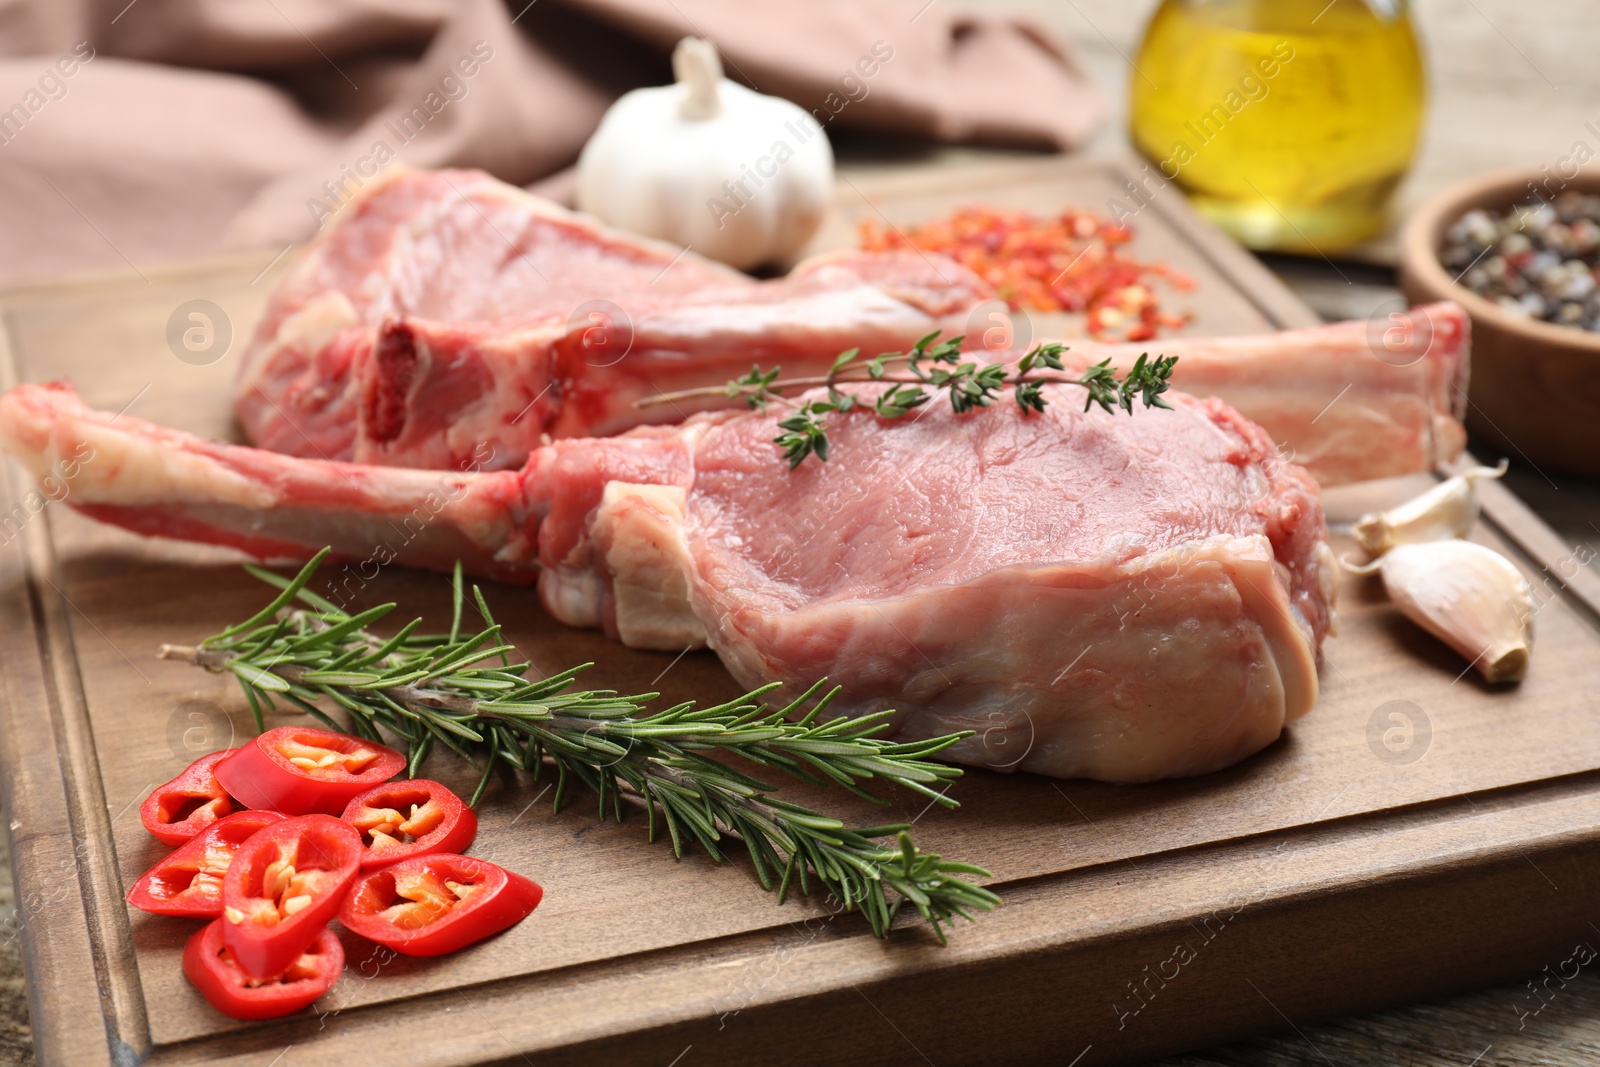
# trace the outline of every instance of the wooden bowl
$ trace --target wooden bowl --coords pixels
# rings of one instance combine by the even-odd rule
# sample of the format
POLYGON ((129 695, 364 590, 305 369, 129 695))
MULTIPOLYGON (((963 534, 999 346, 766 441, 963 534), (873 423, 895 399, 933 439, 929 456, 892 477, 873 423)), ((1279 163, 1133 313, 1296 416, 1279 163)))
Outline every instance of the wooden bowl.
MULTIPOLYGON (((1474 435, 1502 447, 1513 460, 1520 458, 1536 466, 1600 476, 1600 333, 1560 326, 1515 315, 1460 285, 1438 260, 1448 227, 1469 210, 1479 208, 1501 211, 1532 198, 1529 182, 1544 183, 1547 174, 1530 167, 1488 173, 1451 186, 1430 200, 1406 224, 1401 239, 1400 288, 1413 305, 1449 299, 1464 307, 1471 321, 1472 347, 1466 423, 1474 435)), ((1535 188, 1548 200, 1564 189, 1600 194, 1600 174, 1582 172, 1563 186, 1559 177, 1535 188)))

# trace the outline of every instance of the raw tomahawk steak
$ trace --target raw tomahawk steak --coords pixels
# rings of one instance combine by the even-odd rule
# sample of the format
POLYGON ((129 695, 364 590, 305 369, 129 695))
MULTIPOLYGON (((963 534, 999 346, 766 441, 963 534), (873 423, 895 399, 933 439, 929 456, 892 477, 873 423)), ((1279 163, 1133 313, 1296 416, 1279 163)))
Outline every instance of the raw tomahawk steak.
MULTIPOLYGON (((267 449, 305 457, 454 470, 519 466, 544 437, 605 436, 648 422, 680 421, 701 406, 686 402, 639 408, 636 400, 726 381, 758 362, 796 377, 822 373, 841 350, 858 346, 868 352, 903 349, 935 328, 967 332, 970 313, 995 295, 984 282, 945 257, 913 253, 844 253, 810 259, 784 279, 760 283, 687 252, 607 229, 478 171, 398 172, 368 186, 302 254, 273 294, 240 368, 235 411, 250 440, 267 449)), ((1249 338, 1164 340, 1158 350, 1181 357, 1174 383, 1192 394, 1220 396, 1261 426, 1324 485, 1410 473, 1454 458, 1464 445, 1466 319, 1458 307, 1443 303, 1380 324, 1352 323, 1249 338)), ((1071 357, 1081 366, 1108 357, 1125 366, 1144 348, 1073 341, 1071 357)), ((1005 360, 1021 353, 992 352, 978 357, 1005 360)))
POLYGON ((41 478, 75 457, 67 503, 91 516, 145 533, 227 544, 264 557, 299 556, 328 543, 350 560, 449 566, 458 558, 483 575, 537 582, 546 609, 571 625, 601 627, 630 646, 674 650, 709 644, 741 683, 838 681, 846 712, 896 708, 903 737, 976 729, 950 758, 983 766, 1136 782, 1218 770, 1264 747, 1316 702, 1320 646, 1330 623, 1335 571, 1314 481, 1282 458, 1262 430, 1219 401, 1171 393, 1175 411, 1139 410, 1133 417, 1082 411, 1082 390, 1061 386, 1043 415, 1024 417, 1009 403, 965 416, 932 404, 917 418, 888 424, 863 411, 834 419, 830 461, 788 470, 772 444, 779 414, 717 412, 612 438, 561 440, 535 450, 520 471, 432 472, 310 460, 213 442, 86 408, 67 385, 26 386, 0 397, 0 440, 41 478))
POLYGON ((935 329, 962 333, 968 312, 993 294, 975 275, 945 257, 912 253, 843 253, 812 258, 780 280, 760 282, 683 250, 615 231, 476 171, 400 171, 367 186, 302 254, 275 290, 242 361, 234 410, 252 442, 289 455, 440 469, 520 465, 542 437, 605 436, 648 422, 682 421, 695 405, 638 409, 639 397, 725 382, 758 361, 809 374, 852 345, 872 351, 901 350, 935 329))

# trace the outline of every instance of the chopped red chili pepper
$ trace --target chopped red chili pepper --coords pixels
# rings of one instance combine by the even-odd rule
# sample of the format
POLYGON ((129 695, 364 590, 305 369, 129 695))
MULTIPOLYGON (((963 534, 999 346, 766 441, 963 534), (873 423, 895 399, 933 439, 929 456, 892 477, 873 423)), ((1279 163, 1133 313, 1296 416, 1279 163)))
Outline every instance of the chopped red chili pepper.
POLYGON ((315 934, 312 942, 281 973, 265 978, 253 977, 241 968, 224 941, 224 922, 220 919, 210 923, 187 939, 182 962, 184 973, 215 1009, 235 1019, 257 1020, 283 1016, 307 1007, 333 987, 344 964, 344 951, 337 937, 324 926, 315 934))
POLYGON ((222 887, 224 876, 239 848, 259 830, 284 818, 280 813, 266 811, 241 811, 219 820, 145 872, 128 891, 127 900, 134 907, 147 912, 175 916, 213 918, 222 915, 222 887))
POLYGON ((540 885, 487 861, 459 855, 435 854, 406 859, 363 875, 350 892, 338 917, 347 928, 377 943, 409 956, 435 956, 452 952, 511 927, 535 909, 543 897, 540 885))
POLYGON ((377 786, 352 799, 341 817, 360 832, 365 846, 361 863, 363 869, 370 869, 416 856, 437 853, 460 853, 470 845, 476 834, 478 823, 476 814, 455 794, 442 784, 430 780, 412 779, 392 782, 377 786))
POLYGON ((298 815, 317 813, 338 816, 354 796, 393 777, 405 766, 405 756, 380 744, 333 731, 307 727, 282 727, 264 732, 217 767, 216 776, 231 795, 245 806, 298 815))
POLYGON ((1144 341, 1155 338, 1161 329, 1183 326, 1191 316, 1162 311, 1150 282, 1159 277, 1183 292, 1195 288, 1194 279, 1164 263, 1138 260, 1126 248, 1134 236, 1131 228, 1086 211, 1068 207, 1055 217, 1038 217, 1025 212, 969 206, 957 209, 952 215, 903 229, 868 219, 859 224, 860 247, 873 252, 912 248, 948 255, 988 281, 1013 309, 1086 313, 1086 330, 1096 340, 1144 341))
POLYGON ((148 832, 158 840, 170 846, 182 845, 234 810, 234 803, 217 778, 216 766, 236 753, 238 749, 225 749, 202 756, 172 780, 154 789, 140 806, 141 821, 148 832))
POLYGON ((223 878, 222 910, 223 938, 241 969, 250 976, 265 977, 280 974, 296 960, 338 910, 349 887, 359 872, 361 845, 359 834, 348 824, 330 816, 315 814, 281 820, 257 832, 241 846, 223 878))

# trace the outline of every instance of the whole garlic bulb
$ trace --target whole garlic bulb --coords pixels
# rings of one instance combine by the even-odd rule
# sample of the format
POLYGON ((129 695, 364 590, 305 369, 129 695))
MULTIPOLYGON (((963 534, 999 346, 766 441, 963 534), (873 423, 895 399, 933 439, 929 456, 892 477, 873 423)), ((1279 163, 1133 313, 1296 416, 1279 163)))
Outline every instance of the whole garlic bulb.
POLYGON ((578 207, 611 225, 676 243, 740 269, 791 260, 820 227, 833 195, 833 157, 826 135, 808 112, 784 99, 762 95, 724 78, 715 47, 700 38, 684 38, 673 51, 675 85, 631 90, 612 105, 580 155, 577 173, 578 207))

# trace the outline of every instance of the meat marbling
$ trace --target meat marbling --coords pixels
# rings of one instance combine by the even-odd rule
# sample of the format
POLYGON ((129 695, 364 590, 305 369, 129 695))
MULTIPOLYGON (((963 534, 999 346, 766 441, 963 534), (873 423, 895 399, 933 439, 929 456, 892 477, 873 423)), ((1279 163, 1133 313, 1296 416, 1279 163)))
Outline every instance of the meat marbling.
POLYGON ((304 459, 214 442, 86 408, 67 385, 28 386, 0 397, 0 441, 40 477, 78 457, 66 502, 89 515, 145 533, 230 544, 262 557, 300 556, 329 542, 347 559, 447 567, 458 558, 479 574, 537 583, 546 608, 571 625, 598 626, 631 646, 677 650, 709 644, 741 682, 836 680, 849 713, 894 706, 903 737, 976 729, 949 757, 982 766, 1134 782, 1209 772, 1258 751, 1315 703, 1320 645, 1331 623, 1334 570, 1314 481, 1281 457, 1263 431, 1219 401, 1171 393, 1175 411, 1140 410, 1133 417, 1081 411, 1081 389, 1061 386, 1043 416, 1022 417, 1011 404, 962 416, 932 405, 916 419, 887 424, 864 412, 835 420, 831 461, 788 471, 771 444, 779 414, 716 412, 607 439, 564 439, 536 449, 519 471, 429 472, 304 459))

